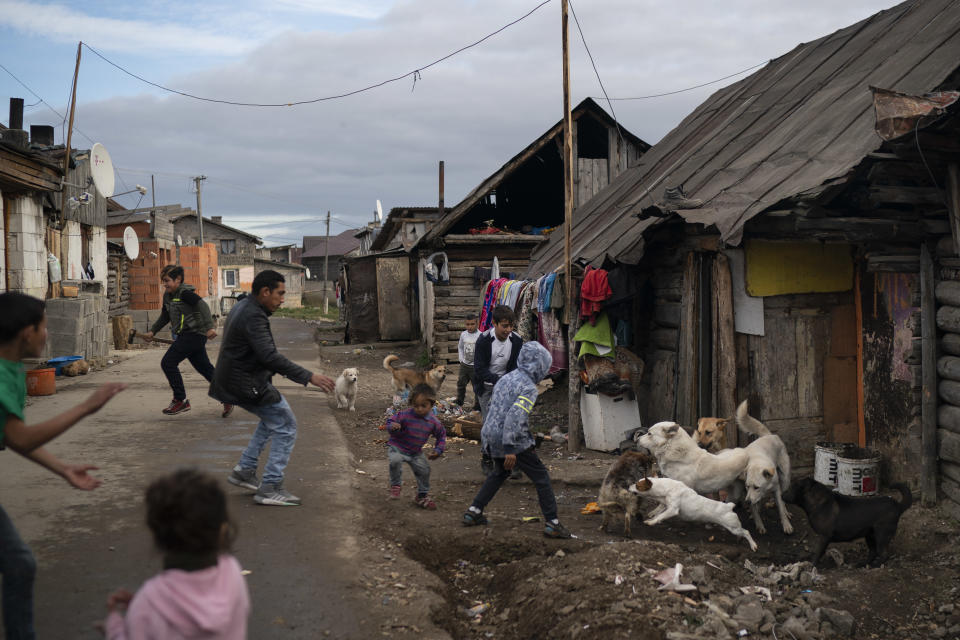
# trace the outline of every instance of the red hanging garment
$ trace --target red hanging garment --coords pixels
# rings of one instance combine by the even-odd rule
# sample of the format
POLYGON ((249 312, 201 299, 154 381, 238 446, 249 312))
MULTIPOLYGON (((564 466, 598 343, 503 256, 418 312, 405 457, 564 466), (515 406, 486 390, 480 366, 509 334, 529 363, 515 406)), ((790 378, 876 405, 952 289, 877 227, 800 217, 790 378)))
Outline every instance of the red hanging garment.
POLYGON ((608 283, 608 272, 603 269, 594 269, 588 265, 581 288, 581 317, 590 319, 591 324, 595 323, 596 315, 601 311, 603 302, 611 297, 613 292, 608 283))

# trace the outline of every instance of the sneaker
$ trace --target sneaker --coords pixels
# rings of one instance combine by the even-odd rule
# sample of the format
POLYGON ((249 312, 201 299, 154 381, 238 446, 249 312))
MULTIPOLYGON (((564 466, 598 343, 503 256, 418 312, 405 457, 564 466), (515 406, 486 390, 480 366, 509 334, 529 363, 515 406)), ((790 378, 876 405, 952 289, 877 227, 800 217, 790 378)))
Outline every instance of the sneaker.
POLYGON ((427 496, 423 496, 415 499, 414 504, 423 509, 430 510, 436 510, 437 506, 435 502, 427 496))
POLYGON ((389 495, 391 499, 396 499, 400 497, 402 488, 401 485, 394 485, 390 487, 389 495))
POLYGON ((275 506, 298 506, 302 503, 300 498, 283 489, 281 484, 270 484, 262 483, 254 497, 254 501, 259 504, 275 506))
POLYGON ((566 527, 559 522, 547 522, 544 531, 544 536, 549 538, 562 539, 568 539, 572 537, 572 535, 566 527))
POLYGON ((227 479, 228 483, 253 491, 258 491, 259 487, 259 481, 256 474, 256 469, 244 469, 238 465, 232 470, 227 479))
POLYGON ((183 400, 177 400, 175 399, 171 401, 170 405, 162 410, 162 413, 166 415, 173 415, 188 411, 191 409, 189 401, 185 399, 183 400))
POLYGON ((227 403, 223 403, 223 407, 221 417, 226 418, 230 416, 234 409, 234 405, 227 403))
POLYGON ((488 519, 481 513, 476 513, 468 510, 463 514, 462 519, 464 526, 471 526, 484 525, 488 523, 488 519))

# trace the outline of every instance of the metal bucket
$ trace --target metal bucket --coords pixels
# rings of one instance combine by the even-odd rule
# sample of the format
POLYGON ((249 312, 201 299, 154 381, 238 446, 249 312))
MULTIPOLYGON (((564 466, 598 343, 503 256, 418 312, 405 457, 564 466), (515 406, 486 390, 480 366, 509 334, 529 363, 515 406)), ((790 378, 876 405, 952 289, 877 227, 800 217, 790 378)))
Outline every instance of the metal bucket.
POLYGON ((850 496, 876 496, 880 482, 880 465, 881 457, 876 453, 867 449, 855 448, 849 448, 837 457, 837 471, 838 485, 837 490, 840 494, 850 496))
POLYGON ((825 442, 817 442, 815 445, 815 458, 814 479, 818 482, 826 486, 833 487, 837 487, 838 483, 837 472, 837 458, 844 450, 851 446, 849 443, 825 442))

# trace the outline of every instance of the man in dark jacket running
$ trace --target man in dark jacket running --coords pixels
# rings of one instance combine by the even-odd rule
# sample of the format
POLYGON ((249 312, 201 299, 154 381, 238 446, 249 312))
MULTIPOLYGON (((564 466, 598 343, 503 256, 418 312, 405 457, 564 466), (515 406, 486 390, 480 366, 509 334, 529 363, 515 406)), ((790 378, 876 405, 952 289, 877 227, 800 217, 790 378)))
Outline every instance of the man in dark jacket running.
POLYGON ((259 417, 260 421, 249 443, 228 478, 227 482, 256 492, 253 499, 260 504, 282 506, 298 506, 301 500, 283 488, 284 471, 288 463, 296 438, 297 426, 296 419, 287 401, 271 383, 272 376, 277 373, 303 385, 310 383, 327 392, 334 391, 334 380, 317 373, 313 373, 292 362, 277 351, 269 323, 269 316, 281 306, 285 293, 285 278, 277 271, 265 270, 256 275, 250 295, 238 302, 227 317, 222 342, 209 394, 220 402, 235 404, 259 417), (257 479, 258 458, 269 441, 270 451, 263 473, 262 482, 257 479))
MULTIPOLYGON (((148 341, 169 322, 176 339, 162 359, 161 366, 173 392, 173 401, 161 412, 171 415, 189 411, 191 407, 186 395, 184 382, 178 366, 184 359, 188 359, 195 369, 209 382, 213 379, 214 369, 205 350, 207 341, 216 337, 213 320, 208 305, 196 292, 194 287, 184 283, 184 268, 178 265, 166 265, 161 272, 161 283, 165 290, 161 314, 143 337, 148 341)), ((232 405, 225 402, 221 416, 225 418, 232 412, 232 405)))

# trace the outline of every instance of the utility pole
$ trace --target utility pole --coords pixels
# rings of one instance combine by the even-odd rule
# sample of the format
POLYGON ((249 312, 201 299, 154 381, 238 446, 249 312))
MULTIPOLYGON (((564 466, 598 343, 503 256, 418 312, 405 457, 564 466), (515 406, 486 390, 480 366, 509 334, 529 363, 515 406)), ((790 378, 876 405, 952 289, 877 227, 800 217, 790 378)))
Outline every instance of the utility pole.
MULTIPOLYGON (((66 278, 69 271, 64 260, 64 247, 67 243, 66 236, 67 188, 70 167, 71 155, 72 133, 75 113, 77 84, 82 52, 82 41, 78 44, 70 103, 69 120, 65 145, 63 179, 61 190, 61 201, 59 239, 57 243, 57 259, 61 266, 62 274, 66 278)), ((60 283, 54 283, 50 290, 54 298, 60 296, 60 283)), ((69 253, 66 258, 70 258, 69 253)))
POLYGON ((206 176, 202 175, 193 178, 196 186, 197 212, 199 236, 199 243, 200 247, 204 247, 203 223, 201 201, 201 182, 207 178, 206 176))
MULTIPOLYGON (((156 209, 155 186, 154 175, 151 175, 151 187, 152 207, 150 216, 151 220, 150 233, 150 238, 156 238, 156 209)), ((179 255, 178 257, 178 264, 179 262, 179 255)))
POLYGON ((324 280, 324 307, 323 312, 325 316, 328 312, 328 292, 329 280, 328 269, 329 247, 330 223, 331 216, 328 210, 326 220, 325 252, 324 265, 324 272, 323 276, 324 280))
POLYGON ((576 330, 578 314, 574 306, 577 297, 573 287, 571 255, 571 245, 573 202, 572 116, 571 112, 568 25, 568 0, 562 0, 562 71, 563 93, 563 129, 564 135, 563 148, 564 186, 564 266, 565 290, 567 298, 564 315, 568 328, 570 363, 568 371, 568 451, 579 452, 582 433, 579 406, 579 376, 573 336, 576 330))

